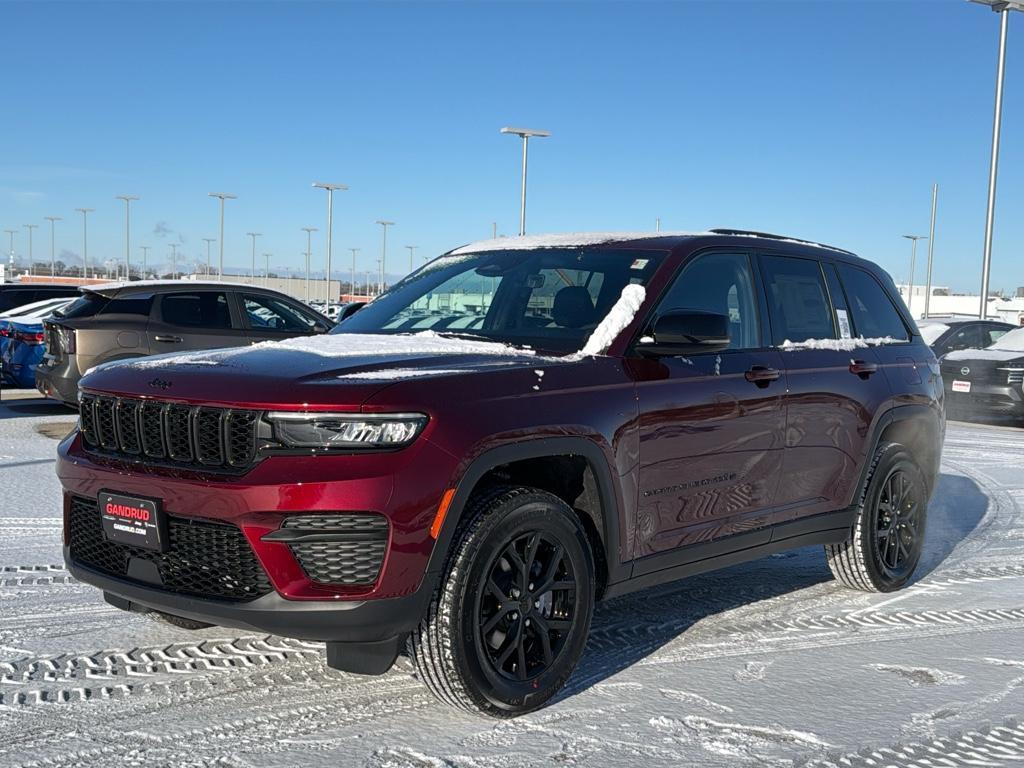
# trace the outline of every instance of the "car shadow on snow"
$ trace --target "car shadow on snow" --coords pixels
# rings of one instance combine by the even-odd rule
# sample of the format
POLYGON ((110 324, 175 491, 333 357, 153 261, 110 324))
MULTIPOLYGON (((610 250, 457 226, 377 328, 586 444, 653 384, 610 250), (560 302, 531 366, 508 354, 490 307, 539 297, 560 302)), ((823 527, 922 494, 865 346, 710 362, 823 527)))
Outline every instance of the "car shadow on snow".
POLYGON ((36 399, 20 400, 0 400, 0 420, 20 418, 50 416, 60 415, 65 416, 73 415, 73 409, 58 402, 40 397, 36 399))
MULTIPOLYGON (((801 609, 813 608, 815 601, 831 596, 820 608, 820 615, 842 612, 841 584, 834 583, 821 546, 809 546, 663 585, 598 604, 592 624, 590 641, 577 669, 557 699, 573 696, 639 662, 702 621, 767 600, 792 596, 804 589, 809 591, 796 603, 801 609)), ((991 501, 972 479, 958 475, 942 474, 929 507, 924 552, 913 581, 918 582, 937 570, 963 540, 980 524, 991 501)), ((737 619, 740 623, 756 622, 762 613, 756 609, 737 619)), ((859 593, 849 591, 851 599, 859 593)))

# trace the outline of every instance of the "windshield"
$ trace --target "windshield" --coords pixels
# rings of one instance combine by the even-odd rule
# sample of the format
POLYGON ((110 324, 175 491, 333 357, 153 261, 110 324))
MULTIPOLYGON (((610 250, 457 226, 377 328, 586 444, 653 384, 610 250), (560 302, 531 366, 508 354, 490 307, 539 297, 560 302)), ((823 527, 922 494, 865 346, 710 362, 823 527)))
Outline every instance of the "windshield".
POLYGON ((1018 328, 1010 331, 1001 337, 993 344, 988 348, 1003 350, 1024 352, 1024 328, 1018 328))
POLYGON ((940 323, 928 323, 930 324, 919 323, 918 326, 925 344, 931 345, 944 333, 949 330, 950 326, 940 323))
POLYGON ((630 284, 647 285, 666 252, 629 249, 573 248, 501 251, 441 257, 413 273, 338 326, 332 333, 416 333, 424 331, 473 337, 558 352, 573 352, 582 348, 587 339, 622 294, 623 288, 630 284))

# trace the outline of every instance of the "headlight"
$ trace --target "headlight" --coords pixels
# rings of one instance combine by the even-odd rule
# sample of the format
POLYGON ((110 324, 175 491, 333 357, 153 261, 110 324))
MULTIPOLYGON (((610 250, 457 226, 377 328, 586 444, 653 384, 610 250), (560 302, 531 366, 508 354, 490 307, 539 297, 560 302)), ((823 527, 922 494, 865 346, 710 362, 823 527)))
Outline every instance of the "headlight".
POLYGON ((320 413, 270 412, 266 418, 272 422, 276 438, 286 445, 292 447, 325 448, 397 448, 407 445, 413 441, 427 422, 427 415, 405 413, 385 414, 320 413))

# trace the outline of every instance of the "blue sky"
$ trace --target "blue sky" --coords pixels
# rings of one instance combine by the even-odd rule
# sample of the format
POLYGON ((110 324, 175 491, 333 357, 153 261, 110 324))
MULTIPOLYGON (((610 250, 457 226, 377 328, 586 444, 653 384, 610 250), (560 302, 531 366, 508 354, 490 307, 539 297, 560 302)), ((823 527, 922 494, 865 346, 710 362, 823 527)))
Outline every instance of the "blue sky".
MULTIPOLYGON (((123 207, 114 194, 140 195, 133 207, 133 262, 145 243, 155 261, 174 240, 190 258, 206 258, 203 237, 217 237, 217 206, 208 191, 235 192, 227 208, 225 250, 228 265, 249 267, 248 230, 263 232, 257 251, 273 253, 272 266, 301 266, 305 226, 316 226, 313 264, 322 264, 326 197, 310 183, 321 179, 350 185, 335 198, 334 263, 347 274, 351 247, 361 247, 359 269, 374 269, 380 248, 379 218, 397 221, 389 236, 389 273, 408 269, 407 244, 419 246, 418 257, 488 236, 493 220, 501 233, 514 234, 518 226, 519 143, 498 130, 508 124, 550 129, 554 137, 531 143, 529 232, 652 229, 659 215, 666 230, 730 226, 779 232, 836 244, 878 261, 899 280, 907 275, 910 248, 902 233, 927 234, 931 183, 941 184, 934 282, 975 293, 979 283, 998 24, 997 14, 960 0, 820 2, 620 3, 147 3, 0 3, 0 100, 0 229, 17 228, 16 251, 27 253, 26 223, 36 223, 35 255, 50 255, 46 215, 59 215, 57 249, 81 252, 81 220, 74 207, 90 207, 90 258, 123 254, 123 207)), ((1011 19, 993 279, 995 289, 1024 284, 1024 13, 1011 19)), ((916 272, 923 281, 923 247, 916 272)))

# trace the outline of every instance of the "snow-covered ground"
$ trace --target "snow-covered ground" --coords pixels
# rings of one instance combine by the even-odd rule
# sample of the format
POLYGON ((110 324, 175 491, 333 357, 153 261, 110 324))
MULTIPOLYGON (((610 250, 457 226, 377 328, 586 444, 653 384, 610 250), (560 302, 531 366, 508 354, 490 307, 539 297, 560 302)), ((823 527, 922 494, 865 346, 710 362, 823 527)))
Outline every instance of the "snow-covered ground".
POLYGON ((600 605, 587 653, 563 696, 541 712, 504 723, 455 714, 433 700, 405 668, 374 679, 327 670, 318 645, 221 629, 188 632, 107 607, 96 590, 75 582, 60 564, 59 486, 53 474, 55 438, 73 419, 64 408, 26 401, 0 404, 0 765, 275 766, 756 766, 902 766, 1019 765, 1024 756, 1024 430, 950 424, 940 486, 930 508, 926 560, 914 585, 896 595, 867 595, 845 590, 831 580, 820 547, 798 550, 600 605))

